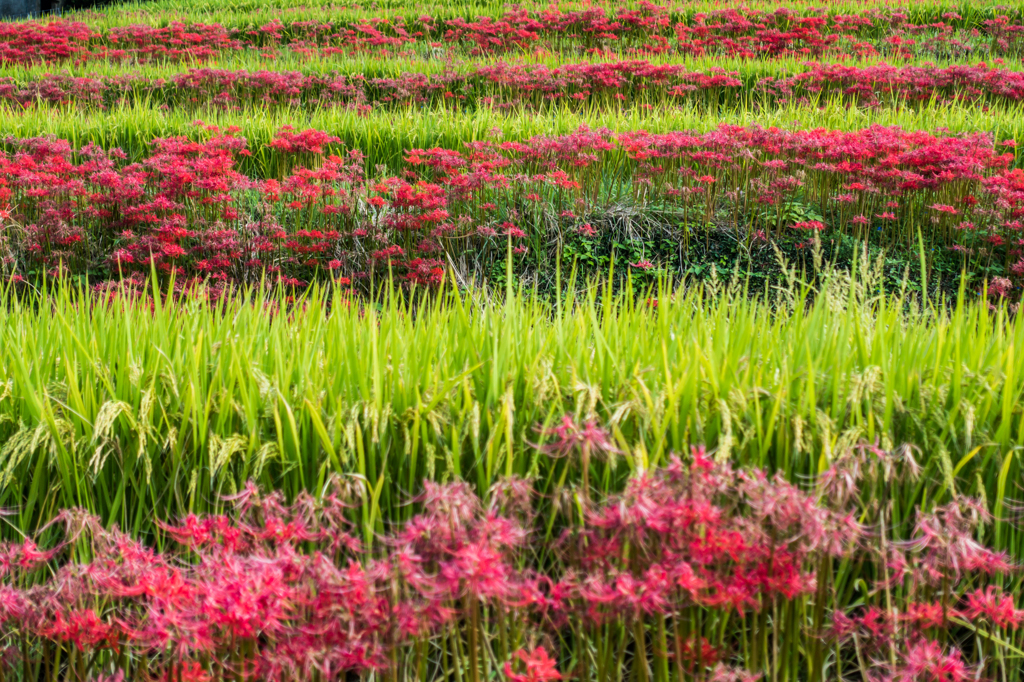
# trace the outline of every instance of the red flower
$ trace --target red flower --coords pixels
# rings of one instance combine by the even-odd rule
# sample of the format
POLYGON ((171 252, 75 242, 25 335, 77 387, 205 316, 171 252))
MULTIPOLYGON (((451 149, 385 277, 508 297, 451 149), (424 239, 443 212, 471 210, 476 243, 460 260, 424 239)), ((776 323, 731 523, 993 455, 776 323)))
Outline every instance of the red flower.
POLYGON ((793 229, 804 230, 811 230, 818 231, 822 230, 826 227, 822 222, 814 220, 809 221, 797 222, 792 227, 793 229))
POLYGON ((515 657, 525 665, 525 673, 513 673, 511 662, 505 662, 505 673, 510 682, 548 682, 561 680, 562 676, 557 669, 557 663, 547 653, 543 647, 539 647, 528 653, 521 649, 515 653, 515 657))

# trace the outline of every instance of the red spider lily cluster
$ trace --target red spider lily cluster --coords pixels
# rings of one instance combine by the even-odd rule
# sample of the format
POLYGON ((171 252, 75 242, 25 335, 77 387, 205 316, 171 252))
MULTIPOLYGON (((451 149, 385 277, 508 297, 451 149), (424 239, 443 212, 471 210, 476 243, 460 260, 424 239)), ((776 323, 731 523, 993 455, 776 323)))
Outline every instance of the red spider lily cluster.
POLYGON ((23 23, 4 22, 0 27, 0 63, 16 64, 69 62, 80 63, 96 60, 127 60, 141 62, 159 60, 201 60, 210 58, 223 51, 239 49, 243 44, 232 38, 222 26, 214 25, 172 23, 165 27, 138 25, 112 28, 102 33, 80 22, 43 20, 23 23))
MULTIPOLYGON (((347 673, 400 672, 433 679, 457 664, 468 679, 482 679, 494 658, 513 682, 561 680, 559 641, 569 646, 619 624, 632 634, 636 655, 646 658, 648 631, 661 633, 653 655, 672 662, 679 679, 747 679, 765 663, 724 643, 712 644, 696 626, 698 614, 730 614, 755 628, 761 614, 804 599, 820 599, 830 560, 871 561, 881 556, 888 570, 875 593, 904 586, 911 597, 896 608, 881 597, 852 614, 836 608, 817 636, 837 647, 837 658, 854 641, 858 657, 869 657, 881 680, 972 680, 981 668, 936 638, 936 630, 951 630, 967 620, 993 634, 1017 628, 1024 620, 1011 595, 992 585, 961 591, 958 586, 1012 571, 1004 555, 988 551, 971 537, 983 508, 967 499, 918 515, 917 528, 909 541, 893 543, 860 527, 849 504, 826 503, 774 476, 731 469, 694 447, 691 458, 634 478, 622 494, 584 505, 544 552, 536 546, 544 526, 537 514, 540 497, 520 478, 499 482, 482 501, 465 483, 425 484, 417 514, 382 535, 359 537, 351 521, 361 515, 340 486, 317 498, 304 493, 288 505, 280 493, 263 494, 253 486, 230 498, 235 510, 229 515, 187 518, 174 525, 163 524, 158 552, 80 510, 65 511, 54 523, 63 527, 62 541, 45 551, 30 540, 0 546, 0 634, 13 649, 0 663, 7 672, 35 664, 33 656, 66 655, 69 674, 84 677, 104 668, 150 679, 342 679, 347 673), (428 647, 445 649, 445 662, 427 655, 428 647)), ((575 432, 602 432, 599 426, 573 427, 575 432)))
POLYGON ((839 232, 887 244, 916 245, 916 225, 928 225, 932 243, 962 252, 965 259, 1005 268, 1006 277, 1024 276, 1021 227, 1024 210, 1024 171, 1010 168, 1015 155, 984 134, 946 137, 879 126, 852 132, 783 130, 724 126, 706 133, 613 133, 583 129, 566 136, 467 143, 466 150, 410 149, 400 175, 367 177, 359 150, 344 151, 337 138, 321 131, 282 129, 267 147, 277 160, 278 179, 256 180, 238 170, 252 153, 238 131, 202 127, 199 141, 180 137, 153 140, 151 155, 131 164, 118 149, 104 150, 92 145, 76 150, 66 141, 50 138, 8 139, 10 151, 0 156, 0 201, 4 203, 2 249, 8 276, 89 274, 100 280, 148 276, 153 269, 183 282, 197 278, 223 284, 269 279, 299 287, 321 276, 354 282, 385 275, 428 286, 442 280, 445 257, 465 254, 504 260, 509 247, 520 260, 546 243, 544 232, 554 223, 587 239, 601 239, 594 226, 609 206, 626 200, 638 207, 655 207, 677 217, 674 236, 685 243, 692 231, 718 229, 729 222, 738 233, 762 237, 839 232), (787 223, 785 208, 795 203, 814 208, 822 219, 787 223), (613 187, 599 180, 612 166, 623 176, 613 187))
POLYGON ((499 16, 441 20, 430 16, 381 18, 335 23, 317 21, 273 22, 257 27, 228 28, 217 24, 171 22, 168 26, 131 25, 98 30, 76 21, 42 21, 6 24, 0 31, 0 63, 81 63, 93 60, 152 61, 197 61, 237 49, 252 49, 269 58, 282 46, 297 54, 321 55, 369 53, 395 54, 414 53, 419 46, 451 46, 474 55, 553 49, 581 53, 601 53, 613 49, 637 55, 667 54, 724 55, 751 58, 786 56, 884 56, 893 60, 918 56, 1018 56, 1022 50, 1020 14, 1005 12, 972 26, 948 12, 936 21, 916 25, 900 10, 872 9, 859 14, 843 15, 812 9, 800 13, 784 8, 769 12, 739 7, 681 16, 664 7, 641 1, 638 9, 594 7, 572 11, 511 9, 499 16))
POLYGON ((498 109, 538 109, 558 103, 581 107, 627 106, 636 103, 697 103, 716 108, 742 94, 765 105, 839 98, 853 105, 870 106, 902 102, 1018 102, 1024 99, 1024 72, 986 66, 848 66, 840 64, 809 64, 807 70, 788 77, 769 77, 746 89, 737 74, 718 69, 695 72, 679 65, 631 61, 569 64, 557 67, 499 62, 489 65, 431 74, 410 72, 395 77, 366 79, 362 74, 350 75, 211 69, 191 69, 165 79, 128 75, 90 77, 53 74, 19 84, 9 77, 0 87, 0 99, 24 109, 41 102, 53 105, 69 104, 106 109, 146 100, 167 108, 222 109, 241 111, 253 106, 338 106, 363 112, 394 106, 421 105, 461 108, 486 106, 498 109))
POLYGON ((583 527, 563 538, 568 555, 569 575, 559 584, 559 593, 574 617, 599 622, 618 619, 634 620, 696 606, 743 612, 758 611, 776 600, 790 600, 814 591, 813 557, 820 555, 841 555, 860 534, 855 520, 816 505, 813 499, 781 479, 734 470, 709 460, 701 449, 695 449, 689 468, 677 460, 663 471, 631 481, 619 501, 589 513, 583 527))
POLYGON ((808 70, 789 77, 765 78, 758 85, 779 102, 793 101, 807 103, 812 97, 826 99, 838 97, 849 103, 868 106, 878 106, 886 103, 911 102, 1015 102, 1024 97, 1024 73, 982 64, 974 66, 954 65, 945 67, 927 66, 922 67, 882 65, 863 67, 856 67, 837 64, 810 64, 808 70))
POLYGON ((104 109, 141 100, 155 101, 168 108, 216 108, 242 110, 250 106, 342 106, 363 112, 387 106, 431 104, 441 106, 492 106, 498 108, 536 108, 559 102, 581 104, 625 104, 642 94, 645 99, 709 101, 717 104, 723 89, 740 87, 741 81, 719 69, 696 73, 678 65, 655 65, 642 61, 618 61, 603 63, 578 63, 555 68, 501 62, 464 71, 451 71, 437 74, 405 73, 393 78, 366 78, 361 75, 348 75, 261 71, 255 72, 203 68, 189 70, 163 80, 130 75, 86 77, 50 73, 37 80, 18 84, 11 79, 0 86, 0 98, 23 108, 42 102, 55 105, 71 103, 104 109))
POLYGON ((878 588, 888 595, 890 590, 907 588, 905 601, 898 606, 873 605, 850 613, 835 612, 830 636, 840 643, 854 645, 860 654, 885 673, 880 679, 905 680, 942 680, 950 682, 964 682, 978 678, 978 667, 970 665, 956 648, 946 648, 937 640, 950 641, 954 629, 969 623, 973 628, 1001 636, 1017 630, 1024 622, 1024 610, 1016 608, 1014 597, 995 585, 958 592, 952 588, 969 575, 991 576, 1005 574, 1013 570, 1005 555, 988 550, 975 539, 974 534, 979 523, 991 520, 984 507, 969 499, 937 508, 933 512, 919 515, 914 539, 886 548, 878 548, 879 560, 884 567, 878 588))

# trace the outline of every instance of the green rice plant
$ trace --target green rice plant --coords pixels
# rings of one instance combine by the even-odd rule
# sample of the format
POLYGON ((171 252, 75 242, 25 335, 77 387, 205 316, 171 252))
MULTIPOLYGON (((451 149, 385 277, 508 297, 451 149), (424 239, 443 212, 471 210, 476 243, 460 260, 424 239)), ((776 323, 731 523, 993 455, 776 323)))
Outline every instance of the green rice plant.
POLYGON ((892 507, 888 523, 896 536, 910 532, 904 521, 916 505, 928 508, 962 492, 986 499, 997 520, 983 531, 996 547, 1024 558, 1024 538, 1008 517, 1020 475, 1019 450, 1024 438, 1022 353, 1024 321, 964 291, 954 305, 919 305, 906 296, 881 294, 875 268, 862 268, 858 277, 825 274, 817 291, 801 284, 792 272, 789 284, 764 297, 750 298, 739 281, 661 288, 641 296, 593 285, 553 302, 513 289, 502 299, 449 289, 431 296, 385 291, 377 304, 314 288, 293 301, 256 292, 211 303, 197 299, 104 302, 66 287, 20 295, 5 291, 0 316, 0 504, 19 511, 11 524, 23 529, 37 528, 63 507, 81 506, 142 536, 154 533, 154 520, 220 509, 220 499, 251 479, 289 495, 321 490, 329 477, 340 476, 361 492, 360 522, 366 537, 412 512, 405 502, 423 479, 469 481, 483 494, 503 474, 535 478, 542 493, 581 479, 578 462, 542 455, 543 433, 566 413, 607 426, 621 454, 591 463, 588 477, 600 492, 616 491, 628 477, 698 443, 708 443, 724 459, 777 472, 805 484, 830 468, 835 460, 862 442, 911 452, 923 476, 886 479, 867 499, 882 495, 892 507))

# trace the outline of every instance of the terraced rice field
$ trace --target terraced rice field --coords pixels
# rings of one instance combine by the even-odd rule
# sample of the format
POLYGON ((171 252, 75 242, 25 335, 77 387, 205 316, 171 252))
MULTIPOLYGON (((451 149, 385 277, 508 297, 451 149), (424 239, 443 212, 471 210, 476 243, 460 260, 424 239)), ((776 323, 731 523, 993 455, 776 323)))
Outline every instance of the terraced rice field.
POLYGON ((0 24, 0 538, 0 681, 200 681, 701 682, 858 680, 864 682, 1019 682, 1024 677, 1022 496, 1024 215, 1024 5, 853 3, 459 3, 157 0, 0 24))

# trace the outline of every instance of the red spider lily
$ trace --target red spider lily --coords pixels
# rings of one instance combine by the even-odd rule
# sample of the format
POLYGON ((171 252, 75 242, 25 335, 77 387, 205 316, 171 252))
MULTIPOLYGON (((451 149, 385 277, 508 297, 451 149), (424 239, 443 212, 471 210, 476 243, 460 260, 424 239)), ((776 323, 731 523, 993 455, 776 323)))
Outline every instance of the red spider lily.
POLYGON ((957 578, 964 572, 980 572, 986 574, 994 574, 1011 570, 1006 553, 997 553, 986 548, 973 537, 973 529, 988 516, 987 510, 975 504, 954 503, 938 508, 932 513, 919 515, 914 538, 903 545, 911 555, 909 563, 918 569, 913 573, 918 579, 936 584, 945 579, 957 578))
POLYGON ((910 603, 907 608, 906 613, 902 615, 903 620, 920 629, 946 628, 949 624, 949 619, 960 614, 955 609, 951 609, 942 603, 910 603))
POLYGON ((826 227, 822 222, 813 220, 811 221, 796 222, 792 227, 793 229, 802 230, 810 230, 819 231, 824 229, 826 227))
POLYGON ((964 682, 975 678, 961 657, 961 653, 955 649, 946 651, 935 641, 919 640, 908 649, 903 666, 896 672, 895 679, 901 682, 964 682))
POLYGON ((100 619, 92 609, 65 611, 59 607, 54 613, 48 625, 40 630, 40 636, 56 640, 69 642, 82 651, 99 647, 115 647, 119 634, 118 629, 100 619))
POLYGON ((565 415, 559 425, 543 431, 544 435, 553 436, 554 440, 543 448, 546 453, 557 456, 565 456, 575 451, 602 452, 616 452, 617 450, 612 442, 609 434, 598 426, 595 421, 589 421, 580 427, 570 416, 565 415))
POLYGON ((977 589, 966 596, 966 604, 963 611, 965 616, 972 620, 983 618, 999 628, 1013 629, 1019 627, 1024 620, 1024 610, 1015 609, 1013 597, 1002 593, 994 586, 990 586, 985 590, 977 589))
POLYGON ((729 668, 721 664, 717 664, 709 677, 709 682, 758 682, 762 677, 762 673, 751 673, 746 671, 729 668))
POLYGON ((506 662, 504 668, 506 677, 512 682, 549 682, 563 679, 557 668, 557 663, 547 653, 543 647, 539 647, 530 652, 521 649, 516 652, 514 657, 523 663, 526 672, 514 674, 511 662, 506 662))

